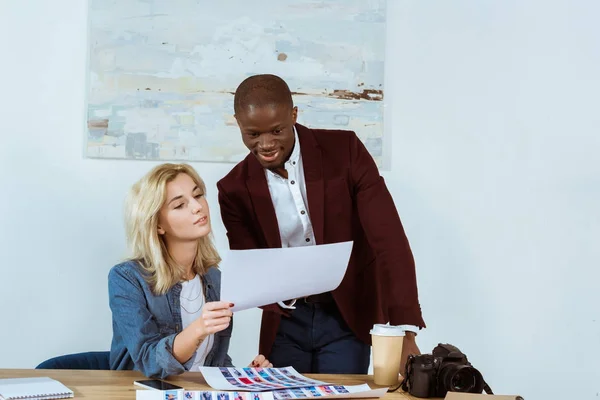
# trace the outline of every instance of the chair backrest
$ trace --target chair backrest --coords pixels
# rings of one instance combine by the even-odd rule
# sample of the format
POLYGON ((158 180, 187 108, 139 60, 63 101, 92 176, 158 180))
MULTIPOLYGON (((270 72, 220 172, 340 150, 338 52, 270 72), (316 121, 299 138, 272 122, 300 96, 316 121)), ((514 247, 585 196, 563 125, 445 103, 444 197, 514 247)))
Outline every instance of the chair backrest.
POLYGON ((110 363, 109 361, 110 351, 101 351, 99 352, 88 352, 64 355, 49 359, 39 364, 35 369, 70 369, 93 370, 110 370, 110 363))

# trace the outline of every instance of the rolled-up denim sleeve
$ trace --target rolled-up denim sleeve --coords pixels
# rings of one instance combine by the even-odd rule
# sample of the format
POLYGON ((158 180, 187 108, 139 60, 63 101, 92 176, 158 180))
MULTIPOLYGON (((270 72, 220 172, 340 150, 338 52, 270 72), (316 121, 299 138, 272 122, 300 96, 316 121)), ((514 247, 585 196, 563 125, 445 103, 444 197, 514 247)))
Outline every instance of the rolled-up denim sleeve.
POLYGON ((227 354, 225 358, 225 363, 224 367, 231 367, 231 368, 235 367, 232 362, 232 361, 231 357, 227 354))
MULTIPOLYGON (((221 337, 220 346, 220 350, 224 352, 223 363, 223 365, 219 365, 219 366, 226 367, 235 367, 233 364, 232 360, 228 353, 228 351, 230 343, 231 336, 229 335, 225 336, 225 335, 221 337)), ((233 319, 232 319, 230 328, 228 328, 229 333, 230 332, 232 331, 233 319)))
POLYGON ((232 360, 228 353, 231 337, 231 333, 233 329, 233 319, 232 317, 229 328, 225 331, 229 334, 221 336, 220 346, 220 350, 224 352, 223 367, 234 367, 232 360))
POLYGON ((192 366, 195 354, 186 363, 182 364, 173 356, 173 346, 176 334, 161 333, 158 325, 154 317, 146 305, 146 299, 140 282, 126 270, 114 269, 109 272, 109 303, 113 316, 113 329, 117 330, 134 363, 136 369, 142 372, 145 376, 165 378, 172 375, 178 375, 188 370, 192 366))

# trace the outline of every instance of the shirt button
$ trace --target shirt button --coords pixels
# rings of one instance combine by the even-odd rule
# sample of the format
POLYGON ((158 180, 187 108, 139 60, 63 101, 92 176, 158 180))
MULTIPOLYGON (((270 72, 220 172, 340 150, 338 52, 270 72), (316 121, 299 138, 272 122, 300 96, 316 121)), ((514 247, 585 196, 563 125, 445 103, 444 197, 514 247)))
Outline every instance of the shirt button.
POLYGON ((293 165, 297 165, 296 164, 295 160, 294 162, 292 162, 293 165))
POLYGON ((301 212, 302 216, 303 215, 306 213, 303 209, 301 212))
POLYGON ((306 238, 305 240, 306 242, 310 242, 310 238, 306 238))
POLYGON ((295 181, 293 179, 290 183, 293 185, 294 183, 295 185, 295 181))

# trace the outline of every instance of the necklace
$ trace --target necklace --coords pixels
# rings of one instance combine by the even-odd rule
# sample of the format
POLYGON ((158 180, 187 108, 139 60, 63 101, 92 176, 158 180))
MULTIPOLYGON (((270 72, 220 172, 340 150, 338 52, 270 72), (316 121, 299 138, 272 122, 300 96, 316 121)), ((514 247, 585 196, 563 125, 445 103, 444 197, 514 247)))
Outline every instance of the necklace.
POLYGON ((189 311, 181 302, 181 307, 186 313, 191 314, 195 314, 199 312, 202 308, 204 304, 202 303, 197 310, 193 311, 189 311))
POLYGON ((200 301, 197 301, 201 294, 202 294, 202 290, 200 290, 197 296, 193 299, 189 299, 184 296, 180 296, 180 305, 183 310, 188 314, 195 314, 199 312, 201 310, 205 303, 205 299, 201 297, 200 301), (194 302, 199 304, 198 308, 195 311, 191 311, 187 309, 184 304, 186 300, 187 301, 189 302, 188 306, 193 305, 194 302))
MULTIPOLYGON (((183 294, 183 287, 180 295, 180 297, 190 302, 195 300, 203 293, 201 285, 200 283, 198 292, 196 296, 192 298, 191 297, 189 298, 183 294)), ((191 279, 193 280, 188 281, 188 286, 190 286, 195 282, 195 278, 191 279)))
POLYGON ((180 295, 180 297, 188 301, 194 301, 198 299, 202 293, 202 290, 199 290, 196 296, 192 298, 190 298, 186 297, 183 293, 183 290, 182 293, 180 295))

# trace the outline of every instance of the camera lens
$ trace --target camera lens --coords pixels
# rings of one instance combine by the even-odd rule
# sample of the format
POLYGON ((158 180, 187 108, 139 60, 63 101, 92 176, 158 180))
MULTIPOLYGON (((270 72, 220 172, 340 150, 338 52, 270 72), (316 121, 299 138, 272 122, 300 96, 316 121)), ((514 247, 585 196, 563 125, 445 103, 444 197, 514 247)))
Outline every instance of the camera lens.
POLYGON ((470 390, 476 386, 476 378, 471 374, 465 372, 467 371, 458 371, 451 379, 451 387, 453 391, 462 391, 462 392, 470 390))
POLYGON ((477 393, 482 393, 484 385, 483 377, 478 370, 470 366, 451 364, 444 368, 440 373, 443 385, 445 390, 454 392, 477 393))

